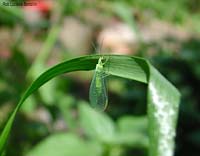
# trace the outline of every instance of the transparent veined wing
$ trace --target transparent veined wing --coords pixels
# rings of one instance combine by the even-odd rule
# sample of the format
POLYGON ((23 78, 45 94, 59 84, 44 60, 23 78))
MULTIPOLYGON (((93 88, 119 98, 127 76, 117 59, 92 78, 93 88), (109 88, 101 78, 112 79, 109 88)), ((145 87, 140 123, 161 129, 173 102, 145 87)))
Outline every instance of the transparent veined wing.
POLYGON ((106 109, 108 101, 107 88, 106 83, 106 79, 107 75, 102 71, 95 70, 95 71, 90 87, 89 94, 89 98, 91 106, 97 110, 98 110, 102 111, 106 109))

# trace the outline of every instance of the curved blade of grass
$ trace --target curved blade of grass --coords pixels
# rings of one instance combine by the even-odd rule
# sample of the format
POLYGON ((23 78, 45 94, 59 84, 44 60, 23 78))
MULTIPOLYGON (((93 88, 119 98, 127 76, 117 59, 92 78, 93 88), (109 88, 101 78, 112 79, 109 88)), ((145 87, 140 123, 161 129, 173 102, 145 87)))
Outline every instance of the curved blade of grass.
MULTIPOLYGON (((140 58, 128 56, 116 55, 107 55, 109 59, 104 68, 109 74, 125 78, 142 82, 148 84, 148 108, 150 143, 149 156, 173 156, 174 143, 175 131, 178 111, 178 107, 180 95, 176 88, 171 84, 149 63, 145 60, 140 58)), ((1 134, 0 139, 0 154, 2 154, 10 132, 13 123, 16 115, 20 107, 23 103, 33 92, 39 88, 48 81, 53 78, 61 74, 70 72, 74 71, 87 70, 94 70, 100 56, 96 55, 91 55, 73 59, 59 64, 51 68, 39 76, 30 86, 25 92, 21 98, 15 109, 8 120, 1 134)))

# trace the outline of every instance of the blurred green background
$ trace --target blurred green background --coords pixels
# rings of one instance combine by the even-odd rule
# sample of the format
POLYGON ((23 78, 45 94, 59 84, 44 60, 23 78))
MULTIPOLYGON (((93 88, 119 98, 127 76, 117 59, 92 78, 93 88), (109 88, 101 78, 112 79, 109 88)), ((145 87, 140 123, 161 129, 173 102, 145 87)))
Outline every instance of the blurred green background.
MULTIPOLYGON (((3 127, 9 114, 17 103, 26 87, 41 73, 46 69, 64 60, 84 55, 98 53, 105 53, 140 56, 146 58, 168 79, 179 89, 182 95, 177 132, 175 156, 199 156, 200 140, 200 97, 199 93, 200 83, 200 0, 87 0, 31 0, 27 1, 15 0, 0 0, 0 10, 0 132, 3 127)), ((148 140, 146 110, 146 85, 131 81, 109 76, 108 79, 109 103, 108 107, 104 113, 98 113, 89 107, 88 100, 89 87, 93 72, 74 72, 76 73, 62 75, 50 81, 26 101, 17 117, 8 146, 7 156, 95 156, 147 156, 148 140)))

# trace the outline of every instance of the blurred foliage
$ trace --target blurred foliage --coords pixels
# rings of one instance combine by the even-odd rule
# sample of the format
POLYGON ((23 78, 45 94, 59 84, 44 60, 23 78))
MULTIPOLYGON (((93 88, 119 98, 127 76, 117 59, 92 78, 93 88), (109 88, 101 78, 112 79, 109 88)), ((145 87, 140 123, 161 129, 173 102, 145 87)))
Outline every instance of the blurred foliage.
POLYGON ((162 0, 142 0, 144 1, 136 0, 109 0, 118 2, 121 1, 125 2, 130 5, 134 6, 135 9, 140 9, 144 11, 146 11, 154 15, 164 19, 170 20, 177 23, 183 22, 183 24, 188 17, 189 16, 194 15, 198 15, 199 11, 200 3, 198 0, 175 0, 177 1, 171 0, 166 0, 168 1, 162 0))
MULTIPOLYGON (((6 156, 22 156, 63 155, 78 156, 83 155, 116 156, 126 156, 131 155, 146 156, 148 144, 146 113, 146 86, 142 84, 113 77, 109 78, 109 106, 106 112, 109 116, 104 113, 96 113, 85 104, 82 100, 87 101, 88 88, 91 76, 85 77, 80 73, 79 74, 59 77, 52 81, 30 98, 23 106, 14 126, 14 130, 9 143, 9 150, 6 156), (102 121, 102 125, 96 124, 102 121)), ((9 52, 1 48, 0 55, 0 130, 1 131, 8 115, 18 100, 21 94, 29 83, 40 73, 49 66, 47 61, 53 48, 60 46, 56 36, 59 32, 59 26, 55 24, 61 22, 56 22, 49 17, 53 16, 57 17, 57 11, 60 7, 54 9, 36 24, 32 25, 28 23, 24 22, 24 16, 22 7, 13 7, 11 9, 0 4, 0 29, 6 27, 13 33, 12 29, 18 26, 22 29, 22 33, 19 38, 15 38, 11 45, 7 45, 9 52), (41 61, 34 64, 36 69, 30 73, 29 68, 32 67, 37 57, 33 59, 23 51, 22 47, 24 43, 23 36, 32 33, 40 43, 46 42, 47 48, 47 53, 41 61), (5 58, 4 53, 11 55, 5 58), (43 40, 50 35, 50 39, 43 40), (51 31, 53 26, 55 31, 51 31), (30 75, 27 76, 28 71, 30 75)), ((179 45, 179 49, 172 49, 168 46, 163 46, 163 41, 142 44, 137 55, 148 58, 157 68, 164 75, 180 90, 182 95, 181 108, 178 124, 177 137, 176 156, 188 155, 195 156, 199 156, 200 138, 200 98, 199 94, 200 82, 200 39, 195 37, 183 42, 165 39, 166 43, 172 43, 179 45), (150 54, 153 48, 154 54, 150 54)), ((99 10, 108 17, 118 16, 123 21, 127 23, 132 29, 137 30, 137 22, 157 18, 180 25, 193 31, 196 37, 196 32, 200 32, 200 0, 106 0, 100 1, 68 0, 65 5, 62 0, 57 2, 63 5, 64 11, 63 15, 58 16, 62 20, 63 16, 77 16, 83 12, 87 8, 93 8, 99 10), (132 12, 135 18, 130 17, 132 12)), ((60 48, 64 52, 58 62, 70 58, 72 54, 67 53, 68 49, 60 48)), ((35 48, 32 44, 30 48, 35 48)))

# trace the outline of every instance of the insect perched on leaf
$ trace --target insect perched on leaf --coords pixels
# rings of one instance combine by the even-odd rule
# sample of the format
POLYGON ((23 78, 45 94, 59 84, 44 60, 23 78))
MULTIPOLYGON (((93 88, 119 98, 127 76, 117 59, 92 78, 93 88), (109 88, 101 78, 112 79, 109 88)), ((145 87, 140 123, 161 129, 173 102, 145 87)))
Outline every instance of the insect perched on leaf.
POLYGON ((102 110, 101 111, 106 109, 108 103, 108 99, 106 83, 106 77, 109 75, 105 73, 104 66, 107 61, 103 56, 101 56, 98 61, 98 65, 97 63, 95 71, 91 84, 90 83, 89 97, 90 103, 92 107, 98 110, 102 110))

